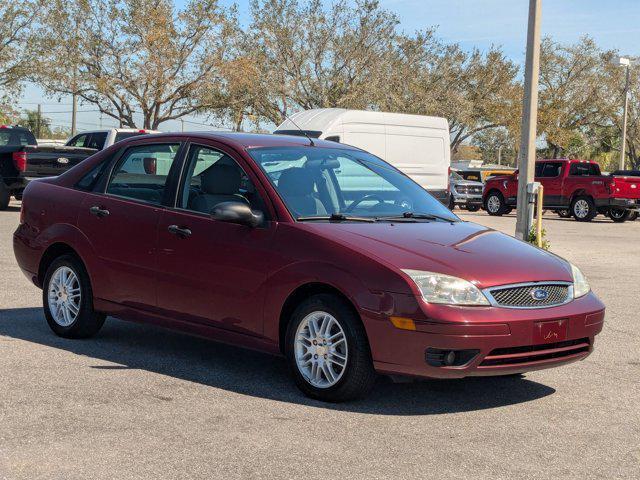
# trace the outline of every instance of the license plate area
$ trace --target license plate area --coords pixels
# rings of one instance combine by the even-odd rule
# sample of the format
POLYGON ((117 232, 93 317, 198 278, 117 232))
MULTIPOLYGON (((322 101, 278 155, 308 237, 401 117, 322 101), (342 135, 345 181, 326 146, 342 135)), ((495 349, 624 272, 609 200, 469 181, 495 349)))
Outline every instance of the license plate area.
POLYGON ((533 342, 534 344, 555 343, 567 340, 568 322, 567 318, 561 320, 547 321, 534 323, 533 342))

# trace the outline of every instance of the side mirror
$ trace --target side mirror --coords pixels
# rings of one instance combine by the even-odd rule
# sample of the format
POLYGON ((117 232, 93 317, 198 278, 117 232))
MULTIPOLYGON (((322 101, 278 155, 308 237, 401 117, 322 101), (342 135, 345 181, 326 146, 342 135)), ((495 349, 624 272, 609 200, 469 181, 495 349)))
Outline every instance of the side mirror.
POLYGON ((223 202, 216 205, 211 212, 211 217, 215 220, 246 225, 252 227, 256 227, 262 224, 264 220, 264 216, 262 212, 258 211, 252 211, 249 205, 241 202, 230 201, 228 202, 223 202))

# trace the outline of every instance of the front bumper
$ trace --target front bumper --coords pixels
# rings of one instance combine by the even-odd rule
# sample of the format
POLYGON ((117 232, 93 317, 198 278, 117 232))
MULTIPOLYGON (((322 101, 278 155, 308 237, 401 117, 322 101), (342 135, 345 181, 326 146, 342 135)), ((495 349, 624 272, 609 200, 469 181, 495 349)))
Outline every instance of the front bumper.
POLYGON ((414 319, 416 331, 402 330, 394 327, 387 315, 368 315, 364 318, 376 370, 381 373, 433 378, 460 378, 468 376, 483 376, 512 374, 554 367, 586 358, 593 351, 594 338, 603 328, 605 306, 592 292, 585 296, 560 306, 543 309, 520 310, 496 307, 461 307, 429 305, 429 318, 414 296, 393 294, 394 314, 414 319), (446 350, 477 350, 478 352, 468 363, 461 366, 441 367, 429 365, 426 360, 426 352, 428 348, 446 350), (565 320, 568 326, 567 337, 560 342, 538 346, 539 342, 534 342, 534 327, 537 321, 565 320))
POLYGON ((482 206, 482 194, 463 194, 455 192, 452 194, 454 198, 454 203, 457 205, 473 205, 482 206))

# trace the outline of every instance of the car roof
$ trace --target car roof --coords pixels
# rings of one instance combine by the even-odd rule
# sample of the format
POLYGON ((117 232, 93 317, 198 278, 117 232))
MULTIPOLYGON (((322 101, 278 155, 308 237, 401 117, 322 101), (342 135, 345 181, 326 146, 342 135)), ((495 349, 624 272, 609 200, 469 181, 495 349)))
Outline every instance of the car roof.
POLYGON ((598 163, 596 162, 591 160, 573 159, 564 158, 560 158, 558 159, 538 159, 535 161, 540 162, 555 162, 574 163, 598 163))
MULTIPOLYGON (((274 134, 260 134, 233 132, 187 132, 154 134, 152 138, 156 141, 166 137, 183 137, 207 139, 220 142, 241 149, 246 149, 264 147, 308 146, 311 144, 305 136, 298 136, 274 134)), ((358 148, 344 144, 325 140, 313 139, 313 142, 316 147, 329 148, 336 148, 359 151, 358 148)))

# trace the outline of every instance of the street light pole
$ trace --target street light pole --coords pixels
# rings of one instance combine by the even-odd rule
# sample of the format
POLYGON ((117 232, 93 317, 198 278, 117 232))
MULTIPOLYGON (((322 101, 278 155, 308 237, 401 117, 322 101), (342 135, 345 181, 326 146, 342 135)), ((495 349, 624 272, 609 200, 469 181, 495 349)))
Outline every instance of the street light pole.
POLYGON ((519 169, 518 180, 516 237, 523 240, 527 239, 533 222, 533 204, 529 202, 527 185, 534 180, 535 171, 537 125, 538 84, 540 51, 540 31, 541 9, 542 0, 530 0, 527 39, 524 92, 522 123, 518 165, 519 169))
POLYGON ((625 164, 626 143, 627 131, 628 105, 629 98, 630 68, 630 59, 622 57, 620 57, 619 61, 620 65, 625 67, 626 71, 626 75, 624 93, 623 123, 622 128, 622 140, 620 158, 620 170, 625 170, 625 164))

